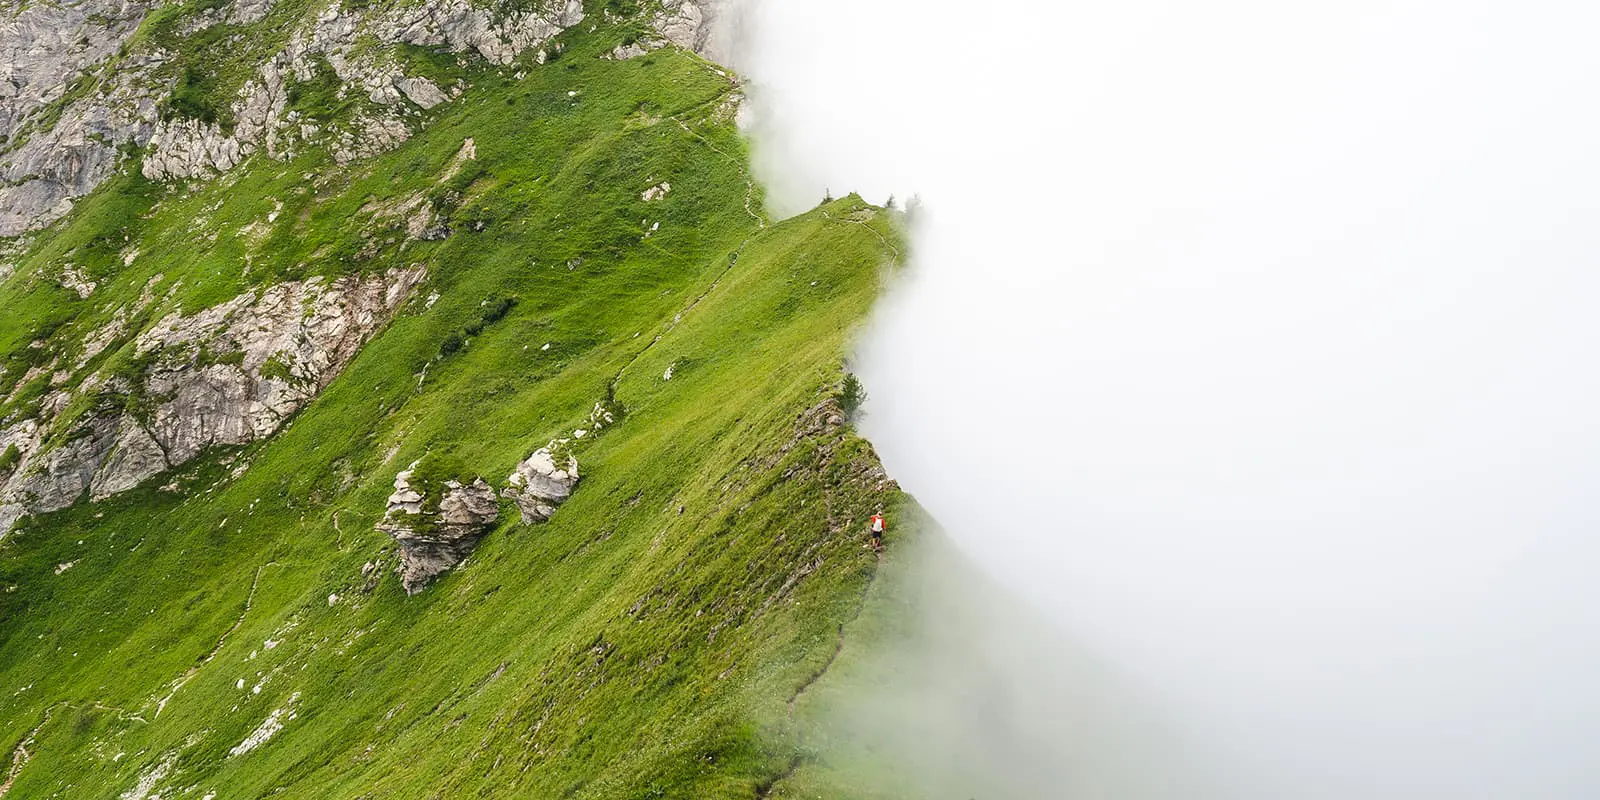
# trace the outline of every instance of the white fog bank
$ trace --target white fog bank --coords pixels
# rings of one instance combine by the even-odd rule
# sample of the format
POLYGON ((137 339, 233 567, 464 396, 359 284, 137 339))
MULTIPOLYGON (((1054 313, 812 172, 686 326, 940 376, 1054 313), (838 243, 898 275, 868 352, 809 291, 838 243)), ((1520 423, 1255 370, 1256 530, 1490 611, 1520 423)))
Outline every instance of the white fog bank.
POLYGON ((925 0, 749 0, 739 66, 752 78, 758 159, 779 208, 809 208, 828 190, 925 200, 910 276, 890 295, 861 343, 860 368, 872 399, 864 427, 893 471, 975 559, 1038 605, 1094 663, 1149 693, 1136 702, 1191 750, 1123 735, 1113 756, 1079 759, 1082 730, 1115 725, 1115 703, 1091 704, 1077 735, 1039 743, 1039 752, 1081 770, 1148 770, 1142 789, 1124 784, 1107 798, 1600 798, 1600 127, 1600 7, 1574 2, 1364 0, 1333 4, 1177 1, 954 3, 925 0), (1203 763, 1216 789, 1179 788, 1191 763, 1203 763))

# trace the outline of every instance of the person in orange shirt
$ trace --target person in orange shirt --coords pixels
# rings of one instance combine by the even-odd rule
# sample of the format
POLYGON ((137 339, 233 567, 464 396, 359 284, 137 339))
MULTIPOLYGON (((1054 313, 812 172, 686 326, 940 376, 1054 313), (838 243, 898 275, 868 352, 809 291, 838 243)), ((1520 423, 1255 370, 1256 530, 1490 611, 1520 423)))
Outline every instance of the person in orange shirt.
POLYGON ((869 527, 871 539, 869 545, 875 552, 882 552, 883 548, 883 534, 886 528, 886 523, 881 511, 872 515, 869 520, 869 527))

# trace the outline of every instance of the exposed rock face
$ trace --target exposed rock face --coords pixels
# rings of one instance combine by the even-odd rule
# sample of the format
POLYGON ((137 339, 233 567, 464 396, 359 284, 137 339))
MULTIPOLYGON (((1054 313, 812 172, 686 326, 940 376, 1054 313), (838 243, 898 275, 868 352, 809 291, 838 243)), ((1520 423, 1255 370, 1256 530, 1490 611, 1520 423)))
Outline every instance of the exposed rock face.
POLYGON ((547 10, 520 11, 502 16, 464 0, 436 0, 432 2, 373 12, 347 10, 335 2, 319 15, 309 29, 297 34, 275 58, 262 66, 232 108, 236 123, 231 134, 214 125, 191 120, 163 123, 151 139, 143 173, 152 180, 205 176, 226 171, 258 150, 275 157, 286 154, 294 140, 316 135, 316 127, 288 110, 286 82, 315 79, 319 63, 326 63, 348 91, 357 91, 389 111, 365 115, 333 134, 332 150, 337 160, 344 162, 390 150, 412 135, 404 120, 404 101, 426 110, 448 101, 452 96, 426 78, 405 75, 399 63, 371 53, 370 38, 382 44, 402 43, 475 52, 493 64, 508 64, 524 51, 544 43, 584 19, 581 0, 562 0, 547 10))
POLYGON ((578 461, 571 453, 572 442, 596 434, 615 423, 621 407, 610 399, 604 403, 597 403, 581 426, 573 431, 570 438, 558 438, 520 462, 507 480, 508 486, 501 495, 513 500, 519 509, 522 524, 531 525, 547 521, 570 496, 580 478, 578 461))
POLYGON ((491 63, 508 64, 523 51, 546 42, 565 29, 581 22, 584 17, 581 0, 564 0, 550 11, 535 10, 510 13, 496 23, 494 11, 476 6, 466 0, 438 0, 393 11, 373 26, 379 38, 426 46, 447 46, 456 51, 474 50, 491 63))
MULTIPOLYGON (((162 119, 161 104, 171 91, 169 71, 158 71, 172 54, 146 47, 118 55, 157 0, 78 0, 74 2, 34 3, 0 24, 0 196, 0 237, 12 237, 49 224, 67 213, 77 199, 93 191, 122 165, 125 145, 147 150, 141 169, 152 181, 204 177, 227 171, 257 152, 285 158, 301 143, 326 144, 341 162, 384 152, 410 137, 409 116, 452 99, 461 88, 444 89, 424 78, 405 75, 401 63, 372 45, 411 44, 475 53, 493 64, 507 64, 525 51, 541 45, 583 19, 582 0, 552 0, 538 9, 502 14, 466 0, 434 0, 388 9, 352 10, 335 1, 291 36, 285 48, 261 66, 230 106, 231 129, 194 119, 162 119), (344 91, 361 93, 380 107, 327 129, 289 109, 289 85, 318 77, 318 71, 331 67, 344 91), (59 102, 59 115, 46 112, 59 102), (63 101, 70 87, 77 95, 63 101)), ((237 0, 194 16, 186 29, 192 32, 223 23, 246 25, 265 19, 275 0, 237 0)))
POLYGON ((402 585, 409 596, 418 593, 434 578, 460 564, 471 552, 483 535, 499 520, 499 508, 494 489, 480 477, 469 484, 447 480, 435 505, 413 481, 416 463, 396 477, 384 519, 376 528, 394 537, 400 546, 402 585))
POLYGON ((131 35, 154 3, 137 0, 80 0, 76 2, 36 3, 0 22, 0 131, 9 141, 31 114, 62 95, 67 84, 87 69, 111 57, 131 35))
POLYGON ((561 458, 555 455, 549 446, 538 450, 518 465, 508 479, 508 486, 501 494, 515 502, 520 512, 522 524, 527 525, 545 522, 555 513, 557 507, 569 498, 579 479, 577 459, 568 456, 561 458))
POLYGON ((425 78, 400 78, 394 85, 409 101, 424 109, 430 109, 449 100, 448 96, 433 82, 425 78))
POLYGON ((727 0, 663 0, 662 9, 653 20, 653 27, 674 44, 720 62, 726 62, 732 54, 735 22, 732 8, 727 0))
POLYGON ((245 25, 253 23, 262 19, 270 12, 275 5, 275 0, 235 0, 234 4, 227 14, 226 21, 231 24, 245 25))
POLYGON ((389 317, 424 275, 421 266, 363 278, 352 276, 329 282, 319 278, 277 285, 259 293, 251 293, 191 317, 169 315, 140 337, 137 346, 140 354, 181 354, 175 365, 162 358, 150 373, 145 388, 150 396, 170 398, 156 407, 150 428, 174 463, 186 461, 211 444, 240 444, 269 435, 290 415, 320 392, 389 317), (189 356, 203 348, 219 360, 240 362, 203 364, 189 356))
POLYGON ((622 61, 645 55, 665 45, 665 40, 650 39, 641 39, 632 43, 620 45, 604 56, 608 60, 622 61))
MULTIPOLYGON (((206 177, 226 172, 257 152, 283 159, 303 144, 326 145, 341 163, 390 150, 413 134, 408 118, 453 99, 461 87, 441 87, 422 77, 406 75, 402 65, 373 45, 411 44, 474 53, 492 64, 505 65, 585 19, 581 0, 551 0, 534 9, 504 13, 467 0, 436 0, 383 9, 350 9, 334 1, 291 36, 281 52, 261 65, 230 106, 231 128, 192 119, 162 119, 161 104, 171 91, 170 78, 158 79, 172 54, 145 47, 118 55, 158 0, 80 0, 33 3, 0 24, 0 227, 0 237, 16 236, 52 223, 111 176, 123 163, 125 145, 146 150, 141 170, 152 181, 206 177), (364 95, 379 108, 327 129, 289 109, 289 86, 313 79, 330 67, 345 91, 364 95), (69 88, 82 94, 65 101, 69 88), (59 115, 45 113, 57 102, 59 115), (73 81, 90 81, 86 90, 73 81)), ((651 21, 663 39, 721 62, 731 58, 735 16, 726 0, 665 0, 651 21)), ((236 0, 193 16, 185 29, 194 32, 219 24, 248 25, 266 18, 276 0, 236 0)), ((643 39, 612 54, 614 58, 635 57, 662 43, 643 39)))
POLYGON ((14 444, 23 456, 19 466, 0 486, 0 535, 9 530, 22 515, 65 509, 87 492, 95 500, 123 492, 166 470, 188 462, 213 444, 244 444, 270 435, 326 386, 389 319, 425 274, 421 266, 369 276, 350 276, 331 281, 320 278, 282 284, 245 295, 192 316, 170 314, 135 340, 135 351, 146 369, 138 378, 89 378, 82 391, 102 393, 97 409, 78 421, 64 444, 47 449, 42 445, 46 427, 33 420, 0 430, 0 452, 14 444))
MULTIPOLYGON (((224 134, 219 126, 196 120, 176 120, 161 123, 149 140, 150 151, 141 168, 144 175, 152 180, 203 175, 225 171, 237 165, 247 155, 246 144, 241 142, 237 134, 232 136, 224 134)), ((265 93, 258 92, 251 95, 252 100, 263 97, 265 93)))
MULTIPOLYGON (((430 497, 416 479, 417 464, 397 475, 384 517, 376 528, 394 538, 400 546, 402 588, 411 596, 421 591, 430 581, 464 561, 484 535, 499 521, 499 506, 494 488, 480 477, 467 484, 453 480, 445 482, 437 498, 430 497)), ((545 522, 571 494, 578 481, 578 464, 571 456, 559 457, 544 447, 517 466, 500 495, 512 499, 518 507, 523 525, 545 522)))
POLYGON ((69 101, 62 100, 75 80, 93 78, 129 39, 154 3, 150 0, 81 0, 75 3, 34 3, 0 24, 0 135, 5 138, 0 156, 0 236, 14 236, 63 216, 75 198, 83 196, 112 174, 120 160, 117 144, 150 135, 157 112, 157 92, 143 85, 143 78, 162 57, 152 54, 128 57, 100 91, 69 101), (47 130, 38 128, 49 119, 49 107, 65 102, 58 119, 47 130))

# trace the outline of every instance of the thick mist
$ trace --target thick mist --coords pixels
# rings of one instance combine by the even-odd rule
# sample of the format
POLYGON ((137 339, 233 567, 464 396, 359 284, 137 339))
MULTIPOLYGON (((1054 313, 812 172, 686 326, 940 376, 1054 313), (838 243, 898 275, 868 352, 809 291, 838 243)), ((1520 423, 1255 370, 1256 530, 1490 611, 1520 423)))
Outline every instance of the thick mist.
POLYGON ((1027 598, 1094 671, 1040 671, 1037 660, 1017 658, 1015 681, 1050 697, 1021 716, 1065 707, 1021 749, 1042 774, 1071 764, 1075 798, 1589 798, 1600 796, 1600 587, 1600 353, 1600 8, 1575 2, 1171 2, 959 4, 926 0, 748 0, 738 65, 753 81, 750 121, 760 165, 779 209, 809 208, 827 191, 921 197, 912 267, 862 337, 858 365, 872 397, 864 427, 895 474, 998 581, 1027 598))

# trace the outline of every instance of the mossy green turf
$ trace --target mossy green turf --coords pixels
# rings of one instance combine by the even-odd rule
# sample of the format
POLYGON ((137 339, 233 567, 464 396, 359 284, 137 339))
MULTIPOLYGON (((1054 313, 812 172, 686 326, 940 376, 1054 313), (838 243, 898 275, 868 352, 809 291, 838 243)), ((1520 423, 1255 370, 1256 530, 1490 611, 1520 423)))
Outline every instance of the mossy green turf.
MULTIPOLYGON (((900 495, 866 475, 871 449, 847 433, 837 445, 797 433, 797 417, 836 391, 846 339, 876 297, 897 236, 888 215, 849 197, 787 222, 762 226, 741 139, 721 111, 734 86, 709 64, 672 49, 621 63, 598 58, 631 32, 603 25, 567 35, 559 61, 472 71, 472 88, 396 151, 344 167, 311 150, 286 163, 258 157, 224 178, 173 189, 144 181, 133 166, 33 243, 0 291, 0 347, 12 398, 43 391, 15 384, 17 365, 73 356, 81 338, 151 287, 160 300, 136 317, 132 332, 172 309, 201 309, 268 282, 426 264, 430 277, 396 318, 320 397, 265 443, 217 451, 128 495, 27 521, 0 548, 0 763, 33 731, 10 797, 116 797, 165 762, 162 798, 339 797, 750 797, 790 766, 798 750, 786 729, 786 703, 827 664, 877 565, 861 545, 859 520, 900 495), (546 526, 520 527, 510 506, 467 563, 412 598, 399 589, 391 540, 374 531, 395 473, 421 457, 500 483, 521 457, 577 427, 611 392, 627 413, 577 446, 584 482, 546 526), (411 242, 372 209, 422 192, 438 203, 455 233, 441 242, 411 242), (228 754, 278 708, 283 731, 250 753, 228 754), (517 302, 446 356, 440 342, 483 321, 484 303, 517 302), (100 284, 87 301, 54 282, 69 263, 100 284), (478 153, 453 180, 443 180, 468 136, 478 153), (382 564, 377 588, 363 593, 363 564, 382 564), (666 198, 645 203, 640 192, 666 180, 666 198)), ((67 382, 132 358, 126 335, 67 382)))

